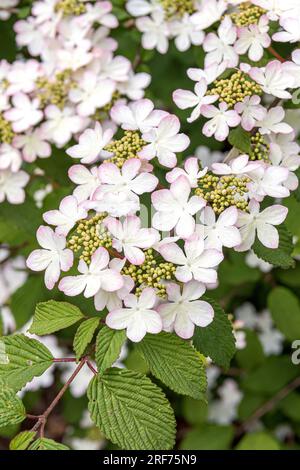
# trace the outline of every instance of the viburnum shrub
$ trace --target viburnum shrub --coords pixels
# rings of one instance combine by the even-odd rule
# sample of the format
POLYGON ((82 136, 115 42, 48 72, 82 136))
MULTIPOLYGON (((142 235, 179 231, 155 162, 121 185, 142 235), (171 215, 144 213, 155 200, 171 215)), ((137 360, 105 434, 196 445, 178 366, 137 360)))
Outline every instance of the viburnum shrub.
MULTIPOLYGON (((28 320, 17 322, 17 333, 0 338, 0 427, 33 421, 12 440, 11 449, 66 449, 66 445, 47 438, 47 425, 56 404, 87 368, 92 376, 86 391, 90 418, 105 438, 123 449, 173 449, 175 441, 176 423, 173 410, 165 395, 165 388, 204 403, 207 386, 206 370, 228 369, 236 350, 246 348, 246 338, 241 328, 251 328, 250 316, 239 313, 234 317, 223 312, 227 299, 218 304, 219 274, 233 277, 236 269, 248 269, 240 252, 255 257, 254 266, 288 268, 295 266, 289 209, 290 194, 297 194, 300 159, 296 132, 287 111, 298 107, 297 95, 300 84, 300 3, 295 0, 252 1, 198 0, 130 0, 123 2, 72 0, 41 0, 32 2, 9 0, 0 5, 0 18, 13 22, 16 43, 21 53, 15 61, 2 60, 0 67, 0 199, 4 206, 0 222, 5 260, 17 254, 24 256, 32 284, 25 287, 35 312, 28 331, 20 329, 28 320), (56 397, 35 415, 28 414, 17 392, 54 365, 77 363, 56 397), (160 83, 149 89, 151 77, 169 54, 182 60, 176 72, 187 88, 175 87, 179 80, 164 68, 162 73, 173 96, 155 95, 160 83), (55 357, 38 337, 59 332, 60 338, 70 338, 60 331, 77 324, 72 330, 73 355, 55 357), (141 371, 115 364, 125 347, 138 353, 154 381, 141 371), (136 49, 123 56, 121 31, 133 36, 136 49), (42 272, 47 290, 40 295, 42 272), (117 52, 119 36, 122 53, 117 52), (242 259, 242 268, 234 262, 242 259), (208 153, 207 148, 221 150, 208 153)), ((233 379, 226 379, 218 395, 230 397, 224 425, 232 421, 241 396, 233 379)), ((254 312, 252 325, 260 339, 273 329, 268 311, 261 322, 254 312)), ((221 417, 221 406, 213 400, 215 417, 221 417)), ((282 344, 282 335, 277 331, 276 344, 282 344)))

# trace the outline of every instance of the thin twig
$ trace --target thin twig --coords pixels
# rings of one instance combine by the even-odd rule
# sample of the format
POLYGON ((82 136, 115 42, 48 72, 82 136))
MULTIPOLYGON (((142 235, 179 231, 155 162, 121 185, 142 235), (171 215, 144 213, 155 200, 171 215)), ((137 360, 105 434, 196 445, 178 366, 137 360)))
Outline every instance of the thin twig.
POLYGON ((87 365, 89 368, 94 374, 95 375, 97 375, 98 372, 97 371, 93 366, 90 361, 87 361, 87 365))
POLYGON ((52 361, 55 363, 64 363, 77 362, 77 360, 74 356, 74 358, 54 358, 52 361))
POLYGON ((277 59, 282 63, 285 63, 286 61, 286 59, 284 59, 271 45, 269 48, 268 46, 268 51, 277 59))

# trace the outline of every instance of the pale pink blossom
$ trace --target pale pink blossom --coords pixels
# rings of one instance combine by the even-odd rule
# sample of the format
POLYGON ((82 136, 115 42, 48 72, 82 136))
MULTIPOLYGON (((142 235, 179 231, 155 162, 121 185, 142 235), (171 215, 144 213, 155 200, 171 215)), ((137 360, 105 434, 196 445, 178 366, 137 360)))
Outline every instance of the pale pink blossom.
POLYGON ((248 184, 248 188, 250 197, 258 201, 262 201, 265 196, 269 196, 277 198, 288 197, 290 193, 285 184, 288 178, 289 174, 289 169, 278 166, 270 166, 268 167, 260 166, 251 173, 251 177, 252 181, 248 184))
POLYGON ((243 101, 236 103, 234 108, 241 116, 241 125, 245 130, 249 132, 256 126, 257 122, 263 119, 265 115, 265 108, 260 104, 261 100, 259 96, 254 95, 252 96, 246 96, 243 101))
POLYGON ((181 109, 195 108, 194 109, 191 115, 187 120, 188 122, 192 122, 199 118, 201 114, 201 110, 202 106, 207 105, 213 103, 218 99, 218 95, 206 95, 207 89, 207 85, 206 81, 203 77, 200 81, 195 84, 194 91, 179 89, 173 92, 173 100, 178 107, 181 109))
POLYGON ((294 131, 293 130, 292 127, 286 123, 282 122, 285 116, 285 112, 283 108, 279 106, 277 106, 268 110, 265 115, 261 120, 257 122, 257 127, 259 127, 259 131, 262 135, 274 133, 277 134, 277 133, 288 134, 294 131))
POLYGON ((12 122, 12 127, 15 132, 22 132, 26 130, 40 122, 43 117, 43 114, 41 110, 39 110, 39 100, 37 99, 30 100, 26 94, 22 93, 17 93, 12 97, 13 108, 5 112, 5 117, 7 120, 12 122))
POLYGON ((275 41, 282 42, 294 43, 299 41, 300 39, 300 18, 298 17, 289 17, 285 18, 285 17, 280 19, 280 25, 282 26, 283 30, 284 31, 277 32, 273 35, 272 39, 275 41))
POLYGON ((16 135, 13 141, 13 145, 17 148, 22 150, 22 154, 25 161, 30 162, 35 161, 37 157, 44 158, 48 158, 51 154, 51 145, 47 142, 45 132, 40 128, 36 128, 38 129, 31 130, 26 134, 16 135))
POLYGON ((192 188, 198 188, 198 180, 202 177, 207 173, 207 168, 203 169, 199 168, 199 162, 198 158, 194 157, 189 157, 191 158, 186 159, 184 163, 184 168, 175 167, 172 171, 166 174, 166 179, 169 183, 173 183, 181 175, 185 176, 188 180, 192 188))
POLYGON ((49 105, 45 110, 47 121, 43 124, 42 128, 46 135, 60 148, 64 146, 71 138, 74 133, 80 132, 85 125, 86 121, 80 117, 75 114, 74 108, 66 107, 61 111, 56 105, 49 105))
POLYGON ((294 79, 292 75, 290 75, 281 62, 277 60, 273 60, 267 64, 265 68, 260 68, 254 67, 250 69, 249 74, 251 78, 259 84, 262 88, 264 92, 279 98, 286 99, 291 98, 291 94, 286 89, 294 87, 294 79))
POLYGON ((234 48, 234 46, 237 36, 237 28, 233 24, 230 16, 226 16, 222 21, 218 29, 218 34, 212 33, 208 33, 203 43, 203 48, 206 53, 205 60, 205 68, 215 63, 219 64, 226 63, 226 67, 235 67, 238 65, 239 57, 237 53, 234 48))
POLYGON ((66 196, 61 202, 58 210, 51 210, 44 213, 43 217, 46 223, 56 226, 56 233, 66 236, 72 228, 73 228, 77 221, 83 219, 87 217, 87 212, 78 202, 75 196, 66 196))
POLYGON ((0 170, 4 170, 9 169, 14 172, 16 172, 21 168, 22 162, 22 156, 20 151, 11 145, 7 144, 1 144, 0 147, 0 170))
POLYGON ((77 185, 73 193, 79 203, 87 200, 92 197, 94 192, 100 186, 100 182, 99 167, 92 167, 90 170, 83 165, 73 165, 68 172, 69 178, 77 185))
POLYGON ((257 161, 249 161, 249 155, 245 154, 231 160, 227 163, 213 163, 212 168, 214 173, 220 175, 228 175, 233 174, 237 175, 246 174, 250 173, 261 166, 261 162, 257 161))
POLYGON ((239 55, 244 55, 247 51, 250 60, 256 62, 262 58, 264 53, 264 49, 269 47, 271 43, 271 39, 268 34, 269 28, 269 20, 264 14, 259 20, 258 24, 251 24, 247 27, 238 28, 238 39, 235 44, 234 48, 239 55))
POLYGON ((109 128, 104 129, 99 122, 96 122, 94 129, 87 129, 80 135, 79 139, 79 143, 67 149, 66 153, 73 158, 80 158, 80 162, 84 164, 89 164, 93 163, 102 158, 105 158, 107 152, 103 151, 104 147, 110 142, 113 135, 113 130, 109 128))
POLYGON ((25 199, 25 193, 24 188, 28 182, 30 178, 28 174, 24 171, 14 172, 8 169, 4 170, 0 170, 0 203, 7 199, 8 202, 12 204, 22 204, 25 199))
POLYGON ((219 103, 219 108, 213 105, 204 105, 202 108, 202 114, 206 117, 211 119, 203 126, 203 134, 209 137, 215 136, 216 140, 220 141, 224 141, 227 137, 229 133, 230 127, 235 127, 239 125, 241 118, 235 110, 228 110, 228 105, 224 102, 219 103))
POLYGON ((113 120, 125 130, 138 130, 142 132, 146 132, 158 126, 163 117, 167 117, 168 113, 161 110, 155 110, 152 101, 148 99, 144 99, 128 104, 119 103, 113 106, 110 113, 113 120))
POLYGON ((200 215, 200 221, 202 225, 197 225, 196 230, 198 234, 203 236, 205 240, 205 246, 208 248, 212 248, 221 251, 223 246, 230 248, 237 246, 241 243, 241 237, 239 231, 236 226, 235 227, 238 217, 238 212, 236 206, 229 207, 222 212, 217 219, 215 213, 211 207, 206 206, 200 215))

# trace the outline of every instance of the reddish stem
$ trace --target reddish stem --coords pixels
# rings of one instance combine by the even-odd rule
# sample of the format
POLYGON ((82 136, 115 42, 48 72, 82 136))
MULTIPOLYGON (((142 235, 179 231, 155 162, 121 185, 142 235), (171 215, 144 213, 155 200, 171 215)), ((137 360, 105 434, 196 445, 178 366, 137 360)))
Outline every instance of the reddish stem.
POLYGON ((269 52, 276 58, 281 62, 283 63, 287 61, 285 60, 271 45, 268 49, 269 52))

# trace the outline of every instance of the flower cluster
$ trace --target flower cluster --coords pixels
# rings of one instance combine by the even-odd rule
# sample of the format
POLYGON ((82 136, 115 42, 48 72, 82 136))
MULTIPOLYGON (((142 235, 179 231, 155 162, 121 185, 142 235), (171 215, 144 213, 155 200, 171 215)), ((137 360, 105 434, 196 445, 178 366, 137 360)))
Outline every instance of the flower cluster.
POLYGON ((15 9, 18 5, 20 1, 21 0, 1 0, 0 11, 0 21, 9 19, 11 15, 14 11, 15 9))
POLYGON ((48 158, 51 154, 51 145, 61 148, 68 144, 72 138, 89 126, 91 122, 102 122, 107 132, 115 127, 108 114, 112 105, 117 102, 125 102, 142 98, 145 89, 151 81, 148 73, 134 73, 131 63, 125 57, 114 54, 119 44, 109 36, 111 28, 116 28, 118 24, 116 17, 111 13, 112 5, 107 1, 89 2, 78 0, 44 0, 33 3, 30 16, 15 23, 16 40, 19 47, 27 47, 31 56, 30 60, 21 58, 10 64, 4 59, 0 64, 0 203, 6 198, 11 203, 15 204, 24 202, 24 187, 30 178, 22 169, 22 162, 32 162, 38 158, 48 158))

